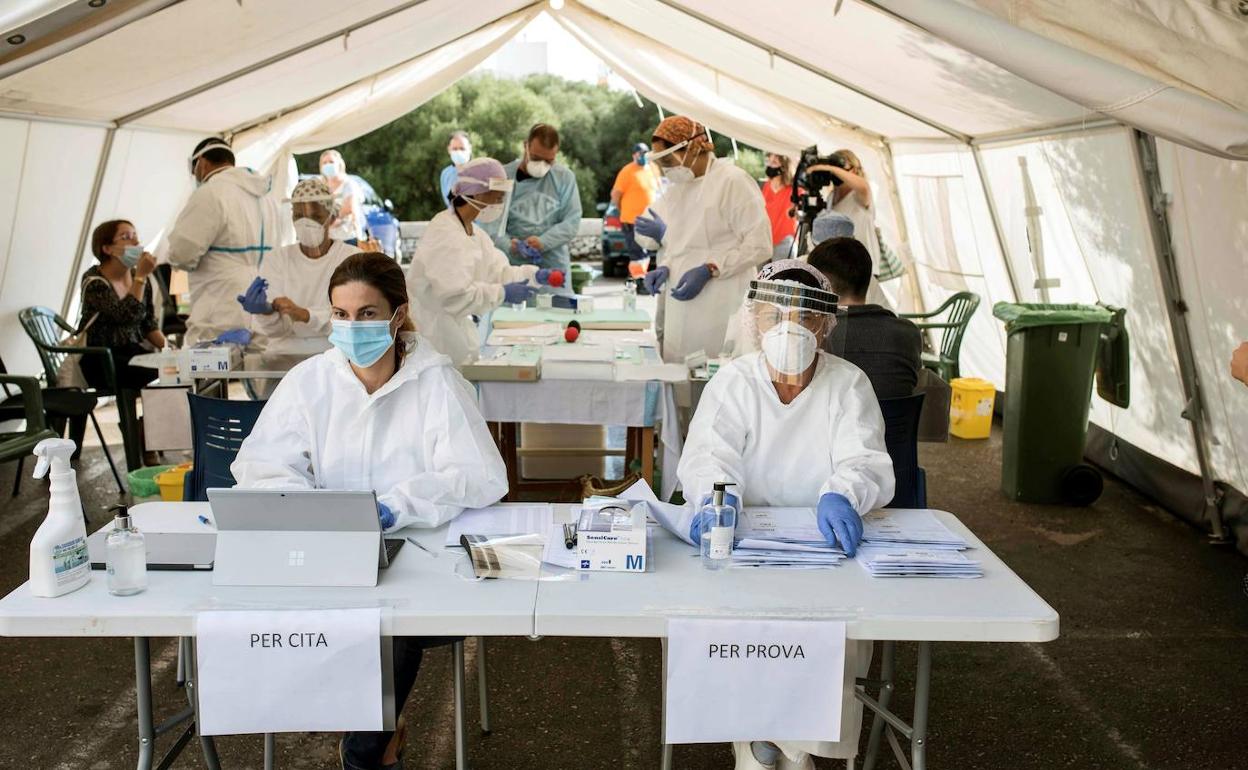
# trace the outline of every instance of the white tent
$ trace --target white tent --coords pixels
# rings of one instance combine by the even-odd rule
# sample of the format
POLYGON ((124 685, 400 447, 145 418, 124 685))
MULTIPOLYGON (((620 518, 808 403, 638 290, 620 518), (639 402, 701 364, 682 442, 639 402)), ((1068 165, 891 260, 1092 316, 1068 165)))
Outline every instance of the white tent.
POLYGON ((547 4, 510 0, 466 4, 452 0, 113 0, 94 10, 87 2, 36 0, 0 16, 0 172, 11 182, 0 189, 0 353, 12 371, 34 372, 37 364, 15 321, 18 308, 36 303, 68 308, 87 261, 86 238, 96 221, 126 215, 149 237, 167 227, 191 187, 184 165, 190 147, 208 133, 229 136, 247 164, 285 175, 290 154, 336 145, 381 126, 426 100, 478 64, 543 9, 647 98, 702 119, 714 130, 760 147, 791 152, 808 144, 855 149, 875 186, 879 225, 912 269, 905 280, 885 285, 903 305, 933 307, 954 291, 969 288, 984 299, 963 347, 963 372, 1004 385, 1005 334, 986 308, 996 301, 1038 301, 1041 277, 1053 302, 1104 302, 1126 307, 1132 346, 1132 407, 1120 410, 1094 397, 1090 453, 1192 519, 1248 518, 1240 492, 1248 490, 1248 391, 1225 373, 1232 349, 1248 332, 1248 93, 1241 74, 1248 63, 1248 19, 1238 5, 1212 0, 668 0, 569 0, 547 4), (1028 235, 1044 244, 1044 274, 1038 277, 1028 235))

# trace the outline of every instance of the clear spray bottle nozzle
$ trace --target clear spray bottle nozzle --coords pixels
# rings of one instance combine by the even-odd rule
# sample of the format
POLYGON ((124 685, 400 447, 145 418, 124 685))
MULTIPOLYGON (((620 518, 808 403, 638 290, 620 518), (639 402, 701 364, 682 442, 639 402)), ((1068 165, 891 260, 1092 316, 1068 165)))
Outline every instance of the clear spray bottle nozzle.
POLYGON ((70 462, 77 445, 71 440, 63 438, 50 438, 39 442, 32 451, 38 459, 33 475, 34 478, 42 478, 47 475, 50 469, 56 473, 63 473, 71 470, 70 462))

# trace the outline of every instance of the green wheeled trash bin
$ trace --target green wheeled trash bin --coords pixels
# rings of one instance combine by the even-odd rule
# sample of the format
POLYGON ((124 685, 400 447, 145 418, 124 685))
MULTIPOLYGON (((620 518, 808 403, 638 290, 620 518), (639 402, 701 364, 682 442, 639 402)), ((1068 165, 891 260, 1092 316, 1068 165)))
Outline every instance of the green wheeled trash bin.
POLYGON ((1129 339, 1125 325, 1125 310, 1102 305, 996 303, 993 316, 1004 321, 1007 334, 1007 355, 1002 489, 1009 498, 1023 502, 1089 505, 1099 497, 1104 486, 1100 472, 1083 462, 1083 458, 1094 375, 1101 397, 1125 409, 1129 404, 1129 339))

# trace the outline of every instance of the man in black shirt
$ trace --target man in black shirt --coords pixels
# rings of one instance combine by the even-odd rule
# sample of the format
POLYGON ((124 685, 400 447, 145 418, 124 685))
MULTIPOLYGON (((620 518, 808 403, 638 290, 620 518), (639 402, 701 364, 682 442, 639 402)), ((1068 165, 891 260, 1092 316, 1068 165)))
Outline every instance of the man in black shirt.
POLYGON ((866 304, 865 299, 871 278, 871 258, 865 247, 854 238, 838 237, 822 241, 810 254, 809 263, 828 277, 842 304, 847 305, 847 314, 827 338, 825 348, 857 366, 868 376, 878 399, 898 398, 910 395, 915 391, 921 366, 922 341, 919 330, 911 321, 899 318, 889 310, 875 304, 866 304))

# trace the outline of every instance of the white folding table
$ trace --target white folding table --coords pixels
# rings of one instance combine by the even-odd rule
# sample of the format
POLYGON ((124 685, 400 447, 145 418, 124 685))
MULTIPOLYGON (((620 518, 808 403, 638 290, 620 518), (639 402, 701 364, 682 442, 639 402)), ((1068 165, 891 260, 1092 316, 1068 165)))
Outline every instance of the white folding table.
MULTIPOLYGON (((735 569, 712 571, 702 568, 696 550, 662 529, 653 532, 649 571, 643 574, 594 572, 577 581, 542 581, 538 590, 533 632, 539 636, 666 637, 669 617, 826 619, 845 620, 848 639, 883 641, 880 680, 859 680, 858 699, 876 715, 865 754, 864 770, 872 769, 884 729, 904 768, 907 764, 893 731, 910 740, 914 770, 924 769, 932 642, 1046 642, 1058 636, 1058 614, 950 513, 938 512, 940 519, 975 548, 968 554, 982 563, 985 575, 980 579, 873 578, 853 559, 835 568, 816 570, 735 569), (919 642, 912 726, 887 709, 893 687, 895 641, 919 642), (867 687, 878 686, 878 698, 868 694, 867 687)), ((663 746, 663 768, 671 767, 671 746, 663 746)), ((571 506, 557 506, 557 517, 570 515, 571 506)))
MULTIPOLYGON (((400 532, 427 547, 427 552, 407 542, 390 567, 380 572, 376 588, 298 588, 213 586, 211 572, 181 571, 150 571, 148 590, 135 596, 117 597, 108 594, 105 573, 96 570, 87 586, 56 599, 34 598, 25 583, 0 601, 0 636, 134 637, 135 648, 140 770, 166 765, 194 737, 194 676, 185 677, 189 704, 182 712, 161 725, 154 725, 151 696, 150 637, 178 637, 182 661, 190 671, 193 667, 193 645, 197 613, 204 610, 382 607, 382 636, 531 636, 537 583, 533 581, 477 581, 458 575, 455 564, 467 556, 443 550, 444 530, 407 530, 400 532), (155 760, 155 738, 185 724, 180 736, 159 764, 155 760)), ((138 529, 149 531, 212 531, 197 516, 212 517, 208 503, 146 503, 129 509, 138 529)), ((454 644, 457 767, 466 768, 464 733, 464 660, 462 641, 454 644)), ((219 768, 212 739, 200 737, 208 767, 219 768)), ((266 740, 265 767, 272 766, 272 740, 266 740)), ((479 681, 484 681, 485 660, 478 656, 479 681)))

